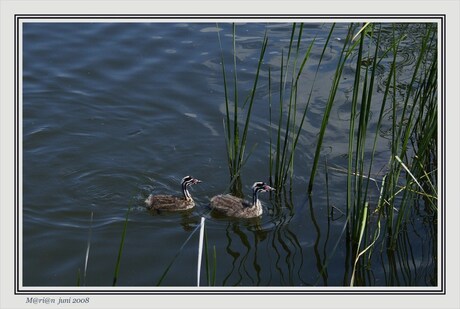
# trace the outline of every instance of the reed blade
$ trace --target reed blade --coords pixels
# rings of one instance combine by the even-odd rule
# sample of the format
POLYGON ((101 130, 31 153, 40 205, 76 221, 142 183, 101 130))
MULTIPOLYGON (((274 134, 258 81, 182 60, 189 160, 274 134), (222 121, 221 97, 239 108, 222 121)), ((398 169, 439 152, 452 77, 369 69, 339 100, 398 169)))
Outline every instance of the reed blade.
POLYGON ((319 160, 323 140, 328 122, 329 117, 334 101, 338 88, 342 74, 346 61, 353 51, 360 40, 349 46, 350 37, 353 27, 353 23, 349 28, 347 36, 343 45, 342 51, 339 58, 328 98, 321 125, 318 137, 313 164, 311 172, 307 191, 310 195, 313 189, 314 181, 319 160))
POLYGON ((201 217, 200 229, 199 244, 197 267, 197 287, 201 286, 200 285, 201 267, 203 248, 203 243, 205 227, 205 218, 203 217, 201 217))
POLYGON ((86 285, 86 281, 88 264, 90 248, 91 244, 92 232, 93 215, 93 210, 91 213, 90 221, 90 225, 88 233, 87 250, 86 248, 85 261, 83 275, 83 281, 84 285, 86 285))
POLYGON ((131 207, 129 207, 126 213, 126 215, 123 227, 120 243, 115 267, 113 282, 112 285, 115 286, 117 285, 121 260, 124 244, 127 228, 129 218, 129 214, 131 209, 131 207))

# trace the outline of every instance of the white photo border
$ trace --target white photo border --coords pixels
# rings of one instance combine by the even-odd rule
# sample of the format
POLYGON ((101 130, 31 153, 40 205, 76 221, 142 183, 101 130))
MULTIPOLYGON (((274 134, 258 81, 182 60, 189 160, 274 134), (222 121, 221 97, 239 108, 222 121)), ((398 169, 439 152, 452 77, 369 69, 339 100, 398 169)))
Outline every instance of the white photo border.
MULTIPOLYGON (((26 297, 45 298, 65 296, 90 296, 96 298, 90 306, 121 308, 131 302, 100 301, 99 296, 131 296, 141 301, 132 308, 171 307, 179 303, 189 308, 209 308, 218 307, 223 298, 231 300, 220 305, 244 304, 238 296, 253 296, 260 303, 245 303, 256 309, 263 304, 265 308, 275 308, 281 304, 285 307, 311 307, 306 301, 313 299, 315 308, 331 308, 331 303, 341 308, 365 308, 371 306, 377 308, 388 308, 369 296, 393 297, 389 305, 397 303, 406 308, 431 308, 433 304, 440 308, 454 308, 458 305, 458 224, 452 224, 458 219, 458 135, 458 123, 453 123, 453 112, 458 112, 458 28, 452 28, 448 23, 458 26, 458 12, 447 12, 428 14, 389 14, 385 13, 379 14, 291 14, 287 13, 273 14, 234 13, 228 14, 198 14, 194 13, 168 14, 106 14, 102 13, 88 14, 50 14, 43 12, 58 2, 47 2, 44 8, 37 9, 38 13, 23 13, 32 11, 23 5, 11 16, 11 10, 4 10, 6 1, 2 3, 2 26, 6 20, 15 33, 8 33, 8 38, 14 37, 14 41, 8 40, 8 47, 14 46, 14 52, 4 53, 4 35, 2 39, 2 67, 13 58, 5 59, 5 54, 14 56, 14 68, 1 73, 1 148, 10 150, 7 155, 1 155, 2 170, 1 203, 1 275, 0 308, 7 304, 9 308, 26 308, 26 297), (439 180, 440 186, 438 240, 438 287, 355 287, 247 287, 191 288, 169 287, 165 288, 149 287, 25 287, 21 285, 22 211, 22 147, 22 86, 21 23, 33 21, 53 21, 130 22, 141 21, 170 23, 182 21, 199 22, 230 22, 242 19, 247 22, 278 21, 316 21, 341 22, 364 21, 389 22, 393 21, 438 22, 439 70, 439 139, 440 159, 439 180), (190 304, 198 295, 215 302, 190 304), (447 247, 452 249, 456 264, 447 262, 447 247), (447 193, 457 186, 456 199, 447 199, 447 193), (359 302, 343 303, 343 296, 347 299, 356 295, 359 302), (14 118, 4 122, 5 114, 14 110, 14 118), (14 204, 14 222, 11 218, 12 210, 6 210, 4 206, 14 204), (153 304, 148 301, 154 295, 160 303, 153 304), (449 54, 447 46, 457 48, 449 54), (289 305, 282 301, 291 296, 289 305), (449 44, 454 36, 457 44, 449 44), (403 301, 402 296, 408 297, 411 301, 403 301), (447 276, 453 277, 449 286, 447 276), (447 200, 453 205, 446 208, 447 200), (4 185, 12 179, 14 184, 4 185), (271 295, 267 301, 261 297, 271 295), (299 299, 293 295, 309 297, 299 299), (7 247, 5 252, 5 243, 14 245, 7 247), (457 69, 456 74, 452 76, 452 71, 457 69), (456 81, 457 89, 452 91, 456 81), (450 167, 446 171, 447 161, 450 167)), ((432 7, 443 6, 446 1, 428 1, 432 7)), ((417 5, 416 1, 397 1, 399 3, 417 5)), ((98 3, 104 3, 108 11, 108 1, 92 1, 98 3)), ((306 11, 305 7, 294 1, 303 9, 298 11, 306 11)), ((170 1, 169 10, 175 1, 170 1)), ((85 1, 79 1, 83 6, 85 1)))

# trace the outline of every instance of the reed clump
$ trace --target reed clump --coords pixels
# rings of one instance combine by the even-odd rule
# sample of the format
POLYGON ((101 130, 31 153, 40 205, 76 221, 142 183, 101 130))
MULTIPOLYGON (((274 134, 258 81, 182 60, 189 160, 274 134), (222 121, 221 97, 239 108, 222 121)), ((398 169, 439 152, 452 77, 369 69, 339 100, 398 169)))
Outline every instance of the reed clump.
MULTIPOLYGON (((422 34, 414 65, 410 67, 410 79, 401 96, 399 85, 402 73, 398 70, 402 43, 407 39, 403 25, 397 24, 389 25, 392 30, 391 37, 384 46, 382 42, 382 24, 367 23, 362 24, 350 23, 348 33, 343 41, 324 108, 323 117, 317 136, 307 189, 308 195, 313 193, 324 141, 330 116, 336 102, 336 96, 343 80, 344 67, 353 67, 355 72, 349 114, 347 165, 344 169, 346 176, 346 238, 353 254, 351 274, 347 281, 351 285, 366 284, 358 272, 369 265, 377 244, 389 250, 396 250, 401 230, 416 208, 423 204, 425 212, 431 216, 434 225, 437 219, 437 117, 438 103, 437 33, 435 24, 422 25, 422 34), (377 146, 383 141, 389 142, 388 161, 385 171, 377 177, 373 175, 373 169, 383 170, 374 166, 377 146), (379 188, 378 201, 369 198, 369 189, 375 185, 379 188), (389 140, 381 132, 384 124, 391 133, 389 140), (374 110, 379 110, 377 121, 370 122, 374 110), (382 79, 379 84, 384 86, 378 92, 376 88, 377 78, 382 79), (384 73, 378 73, 378 68, 383 68, 384 73)), ((331 25, 319 58, 313 82, 306 84, 300 81, 316 38, 309 41, 304 49, 304 25, 293 24, 287 51, 281 50, 278 85, 273 85, 272 68, 268 67, 268 103, 270 128, 269 139, 269 171, 271 184, 279 195, 292 180, 297 166, 294 162, 300 136, 305 133, 303 128, 317 75, 335 29, 335 23, 331 25), (299 103, 300 91, 306 91, 306 100, 299 103), (279 98, 273 98, 274 89, 278 89, 279 98)), ((245 119, 243 134, 240 139, 238 119, 238 96, 235 58, 233 123, 230 118, 231 112, 225 68, 222 57, 226 105, 225 129, 229 168, 232 181, 238 176, 245 161, 244 155, 246 138, 253 101, 268 40, 265 34, 245 119)), ((235 27, 233 27, 233 51, 235 54, 235 27)))
POLYGON ((268 43, 268 37, 266 32, 261 44, 260 54, 258 59, 257 68, 254 77, 253 85, 243 104, 240 103, 240 99, 237 62, 236 41, 236 25, 232 24, 232 46, 233 54, 232 61, 233 73, 231 77, 233 84, 232 88, 229 82, 229 73, 225 63, 223 52, 222 43, 218 31, 218 36, 221 52, 221 63, 223 78, 226 116, 224 120, 224 127, 226 143, 227 158, 230 176, 230 184, 231 192, 239 196, 243 196, 240 175, 242 168, 249 156, 246 153, 246 148, 247 138, 255 96, 259 80, 260 73, 265 53, 268 43), (242 132, 240 126, 243 125, 242 132), (245 122, 241 123, 243 118, 245 122), (233 97, 230 96, 233 92, 233 97))

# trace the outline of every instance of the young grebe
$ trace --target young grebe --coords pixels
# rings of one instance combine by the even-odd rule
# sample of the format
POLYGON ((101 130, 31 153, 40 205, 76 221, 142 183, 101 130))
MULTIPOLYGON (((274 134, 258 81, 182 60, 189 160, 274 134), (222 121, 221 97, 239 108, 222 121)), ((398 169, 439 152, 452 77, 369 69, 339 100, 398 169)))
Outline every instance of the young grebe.
POLYGON ((210 202, 210 207, 214 209, 227 216, 241 218, 253 218, 262 215, 263 210, 260 201, 258 200, 258 196, 259 192, 275 191, 275 189, 269 186, 263 182, 255 182, 252 187, 252 203, 248 201, 242 199, 228 194, 222 195, 218 195, 213 197, 210 202))
POLYGON ((183 197, 174 196, 168 195, 150 195, 145 201, 147 208, 153 210, 176 211, 188 210, 195 206, 194 200, 188 191, 188 186, 196 184, 201 182, 201 181, 190 176, 185 176, 182 180, 181 184, 182 188, 183 197))

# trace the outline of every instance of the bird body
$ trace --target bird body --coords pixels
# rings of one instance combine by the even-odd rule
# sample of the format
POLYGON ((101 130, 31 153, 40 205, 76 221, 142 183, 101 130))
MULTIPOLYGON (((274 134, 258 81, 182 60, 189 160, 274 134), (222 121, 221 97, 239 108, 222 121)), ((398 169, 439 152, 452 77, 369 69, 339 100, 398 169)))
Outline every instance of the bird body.
POLYGON ((274 189, 262 182, 256 182, 252 187, 253 194, 253 198, 252 202, 239 198, 229 194, 221 195, 214 196, 210 201, 210 207, 225 215, 230 217, 241 218, 252 218, 257 217, 262 215, 263 211, 262 205, 258 199, 258 195, 260 192, 273 191, 274 189))
POLYGON ((145 201, 147 208, 151 209, 169 211, 179 211, 191 209, 196 205, 193 199, 190 200, 183 197, 168 195, 150 195, 145 201))
POLYGON ((161 195, 150 195, 145 201, 147 208, 152 210, 175 211, 181 211, 190 209, 194 207, 195 203, 192 197, 188 191, 188 186, 195 184, 202 182, 201 181, 190 176, 187 176, 182 179, 181 184, 183 196, 161 195))

